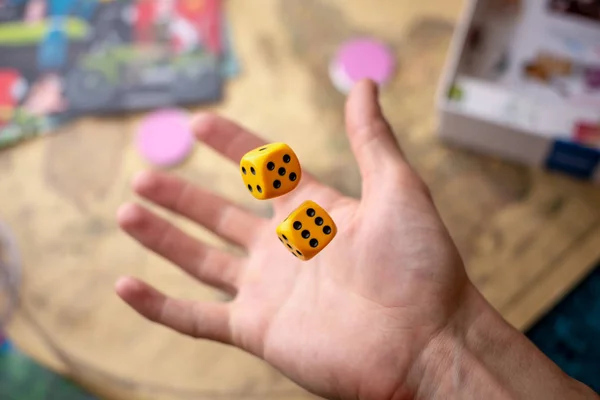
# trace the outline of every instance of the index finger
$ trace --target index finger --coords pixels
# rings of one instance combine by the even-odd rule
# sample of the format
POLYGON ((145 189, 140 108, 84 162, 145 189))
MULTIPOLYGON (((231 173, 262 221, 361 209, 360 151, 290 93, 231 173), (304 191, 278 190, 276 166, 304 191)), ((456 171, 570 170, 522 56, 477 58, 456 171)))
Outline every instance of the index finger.
POLYGON ((261 138, 232 121, 214 114, 207 113, 198 115, 192 122, 192 128, 197 139, 203 142, 234 162, 239 163, 242 157, 250 150, 263 146, 266 142, 261 138))
MULTIPOLYGON (((215 114, 204 113, 197 116, 192 123, 192 128, 197 139, 203 142, 227 158, 236 163, 240 162, 242 157, 248 152, 256 148, 264 146, 267 142, 245 128, 230 120, 215 114)), ((303 169, 301 186, 303 189, 310 186, 313 191, 316 185, 320 185, 315 178, 303 169)), ((281 199, 275 199, 275 205, 281 204, 281 199)))

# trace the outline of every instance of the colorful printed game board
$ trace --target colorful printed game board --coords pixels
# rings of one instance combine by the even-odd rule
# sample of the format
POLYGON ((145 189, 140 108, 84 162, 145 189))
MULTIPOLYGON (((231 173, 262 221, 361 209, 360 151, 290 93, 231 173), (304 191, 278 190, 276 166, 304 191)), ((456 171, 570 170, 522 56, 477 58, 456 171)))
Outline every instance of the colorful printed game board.
POLYGON ((46 132, 58 124, 86 114, 103 114, 179 105, 198 104, 220 100, 224 80, 232 69, 229 39, 226 35, 220 0, 0 0, 0 127, 0 146, 28 136, 46 132))

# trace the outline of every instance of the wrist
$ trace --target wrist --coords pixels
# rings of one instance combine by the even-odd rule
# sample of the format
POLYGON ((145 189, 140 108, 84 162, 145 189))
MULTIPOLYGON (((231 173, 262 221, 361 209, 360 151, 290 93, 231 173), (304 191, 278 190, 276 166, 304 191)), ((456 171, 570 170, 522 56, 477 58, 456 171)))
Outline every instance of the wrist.
POLYGON ((420 354, 409 375, 410 399, 466 398, 461 394, 462 388, 461 382, 472 367, 474 359, 470 350, 469 339, 472 331, 482 324, 482 319, 489 319, 492 313, 489 306, 470 282, 465 289, 455 313, 445 326, 434 335, 420 354))
POLYGON ((505 336, 505 323, 470 282, 463 294, 463 298, 455 314, 448 324, 433 337, 426 349, 422 353, 419 362, 421 371, 420 378, 414 397, 415 399, 478 398, 509 398, 497 380, 479 368, 481 361, 478 354, 492 343, 496 346, 507 339, 500 340, 500 330, 505 336), (477 381, 482 386, 487 388, 486 393, 478 392, 476 387, 470 388, 469 382, 477 381), (491 332, 497 337, 493 339, 488 337, 491 332))
POLYGON ((463 300, 454 317, 430 342, 421 355, 412 376, 417 377, 413 399, 446 399, 450 398, 471 399, 487 398, 494 399, 534 398, 555 399, 598 399, 592 390, 570 378, 546 357, 520 332, 508 324, 501 316, 483 297, 473 285, 469 284, 463 295, 463 300))

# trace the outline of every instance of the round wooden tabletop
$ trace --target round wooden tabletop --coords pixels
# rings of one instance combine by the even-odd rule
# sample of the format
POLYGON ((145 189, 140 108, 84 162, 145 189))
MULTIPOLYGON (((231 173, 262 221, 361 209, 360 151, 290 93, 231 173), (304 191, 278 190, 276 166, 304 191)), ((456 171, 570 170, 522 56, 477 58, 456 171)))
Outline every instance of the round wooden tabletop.
MULTIPOLYGON (((398 73, 382 93, 383 106, 409 158, 432 188, 435 200, 467 263, 470 275, 488 299, 515 325, 523 329, 549 307, 600 259, 600 190, 587 184, 442 145, 435 136, 434 93, 463 1, 409 0, 301 0, 230 0, 227 7, 235 44, 243 68, 240 76, 227 84, 225 101, 213 109, 244 124, 272 141, 284 141, 295 149, 307 170, 350 195, 360 196, 360 178, 343 129, 344 96, 335 90, 328 76, 328 62, 342 41, 366 33, 390 44, 398 59, 398 73)), ((120 274, 136 275, 175 296, 200 299, 223 298, 221 294, 193 281, 165 261, 139 247, 116 227, 115 212, 121 203, 134 198, 128 186, 134 174, 145 167, 132 142, 138 116, 123 118, 87 118, 62 128, 57 134, 32 140, 0 153, 0 219, 10 226, 16 236, 24 264, 22 304, 8 331, 17 345, 43 363, 69 375, 108 398, 279 399, 290 400, 312 398, 262 362, 235 349, 182 337, 138 317, 115 296, 112 285, 120 274), (68 356, 61 360, 48 346, 50 339, 68 356), (48 334, 46 339, 38 333, 38 327, 48 334)), ((236 167, 200 144, 189 161, 174 172, 263 214, 270 212, 263 203, 252 200, 240 183, 236 167)), ((170 217, 186 230, 217 244, 216 239, 183 220, 170 217)))

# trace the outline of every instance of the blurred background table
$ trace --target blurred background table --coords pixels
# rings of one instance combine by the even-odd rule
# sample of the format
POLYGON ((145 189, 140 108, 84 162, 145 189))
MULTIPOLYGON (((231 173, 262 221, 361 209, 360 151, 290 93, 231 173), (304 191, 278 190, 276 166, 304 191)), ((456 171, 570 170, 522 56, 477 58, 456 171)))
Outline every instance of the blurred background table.
MULTIPOLYGON (((296 149, 306 168, 351 196, 360 196, 360 179, 343 130, 343 96, 332 87, 327 71, 329 59, 341 42, 355 35, 368 34, 391 43, 400 64, 396 79, 382 92, 382 103, 409 158, 431 186, 437 204, 466 261, 470 275, 479 288, 510 322, 524 330, 589 271, 600 258, 600 189, 558 176, 442 146, 435 137, 434 91, 463 1, 345 0, 229 0, 227 4, 237 50, 242 63, 242 76, 228 85, 226 101, 215 110, 237 120, 271 140, 286 141, 296 149)), ((132 118, 86 119, 68 126, 55 135, 37 139, 0 153, 0 219, 8 223, 17 236, 25 267, 25 282, 22 291, 23 307, 8 330, 14 342, 41 362, 70 375, 98 393, 117 399, 150 398, 236 399, 247 398, 294 400, 312 398, 261 362, 234 349, 184 338, 140 319, 113 295, 113 283, 120 274, 136 274, 173 295, 192 298, 218 298, 222 295, 195 283, 164 261, 142 249, 118 230, 114 215, 120 203, 133 198, 128 186, 133 174, 145 167, 131 141, 138 118, 132 118), (32 317, 72 360, 58 358, 31 326, 32 317)), ((240 184, 236 167, 199 145, 192 158, 175 172, 265 214, 264 204, 252 201, 240 184)), ((185 221, 177 220, 186 230, 212 241, 216 240, 185 221)))

